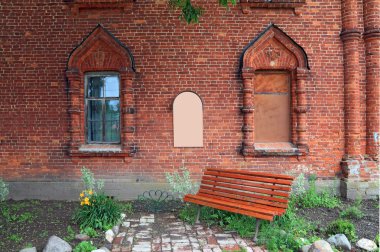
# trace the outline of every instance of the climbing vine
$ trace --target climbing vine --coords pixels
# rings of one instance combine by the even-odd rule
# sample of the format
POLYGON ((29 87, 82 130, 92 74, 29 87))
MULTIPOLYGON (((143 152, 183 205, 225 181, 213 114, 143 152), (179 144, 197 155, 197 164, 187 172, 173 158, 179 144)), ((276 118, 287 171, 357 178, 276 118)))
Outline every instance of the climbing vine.
MULTIPOLYGON (((196 6, 192 4, 191 0, 168 0, 171 7, 171 8, 176 9, 180 9, 181 13, 180 17, 181 19, 186 21, 188 24, 193 23, 197 23, 199 22, 199 18, 203 13, 203 8, 200 6, 196 6)), ((236 0, 218 0, 220 5, 226 7, 227 9, 230 2, 233 6, 234 5, 236 4, 236 0)))

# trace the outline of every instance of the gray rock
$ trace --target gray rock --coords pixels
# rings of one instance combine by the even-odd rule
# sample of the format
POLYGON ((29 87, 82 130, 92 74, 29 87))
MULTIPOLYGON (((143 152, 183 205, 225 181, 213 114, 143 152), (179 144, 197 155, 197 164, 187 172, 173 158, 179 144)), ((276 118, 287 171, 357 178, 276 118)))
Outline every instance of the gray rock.
POLYGON ((34 247, 30 248, 25 248, 19 251, 20 252, 37 252, 37 249, 34 247))
POLYGON ((44 249, 43 252, 70 252, 72 251, 72 247, 67 242, 56 236, 51 236, 48 240, 47 244, 44 249))
POLYGON ((102 247, 96 250, 90 251, 93 252, 110 252, 110 250, 105 247, 102 247))
POLYGON ((110 243, 112 243, 112 242, 115 237, 115 233, 110 229, 105 232, 105 236, 106 240, 110 243))
POLYGON ((86 234, 77 234, 76 236, 75 234, 75 239, 79 240, 80 241, 86 241, 90 239, 90 237, 86 234))
POLYGON ((323 240, 318 240, 313 243, 308 251, 309 252, 333 252, 333 251, 330 245, 327 241, 323 240))
POLYGON ((349 251, 351 250, 351 245, 349 241, 345 235, 343 234, 336 234, 336 235, 329 237, 327 241, 328 242, 332 245, 336 247, 344 250, 349 251))
POLYGON ((112 230, 116 236, 119 232, 120 225, 116 225, 112 227, 112 230))
POLYGON ((303 252, 308 252, 311 246, 312 245, 305 245, 303 246, 302 246, 300 251, 303 252))
POLYGON ((356 246, 367 251, 375 251, 377 248, 377 246, 374 241, 364 238, 360 239, 356 244, 356 246))

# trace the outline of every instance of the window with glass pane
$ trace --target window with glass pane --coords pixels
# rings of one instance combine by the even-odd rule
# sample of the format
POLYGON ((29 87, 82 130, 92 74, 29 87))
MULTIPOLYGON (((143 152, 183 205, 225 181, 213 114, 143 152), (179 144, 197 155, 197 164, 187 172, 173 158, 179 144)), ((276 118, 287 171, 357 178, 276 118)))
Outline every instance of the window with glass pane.
POLYGON ((86 115, 87 143, 120 143, 120 110, 119 87, 119 78, 117 74, 108 73, 92 73, 86 75, 86 115))

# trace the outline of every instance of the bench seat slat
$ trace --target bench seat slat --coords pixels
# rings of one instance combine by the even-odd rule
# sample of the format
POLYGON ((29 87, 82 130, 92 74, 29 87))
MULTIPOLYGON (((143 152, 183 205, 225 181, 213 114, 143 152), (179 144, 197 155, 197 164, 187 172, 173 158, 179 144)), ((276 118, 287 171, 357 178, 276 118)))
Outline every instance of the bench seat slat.
POLYGON ((200 188, 214 191, 218 191, 228 193, 244 196, 256 198, 266 200, 274 203, 275 202, 287 204, 288 202, 288 200, 284 198, 278 198, 262 195, 257 194, 243 191, 239 191, 225 188, 220 188, 207 185, 201 185, 200 188))
POLYGON ((235 183, 252 187, 262 188, 275 190, 280 191, 289 192, 291 191, 291 187, 289 186, 281 186, 270 184, 261 183, 249 181, 244 181, 231 178, 227 178, 212 176, 206 176, 206 175, 202 177, 202 180, 211 180, 209 181, 217 180, 222 182, 231 183, 235 183))
POLYGON ((280 174, 276 174, 261 172, 252 171, 248 171, 232 169, 224 169, 212 168, 208 168, 207 171, 212 171, 228 173, 245 175, 254 176, 260 176, 266 178, 275 178, 288 180, 293 181, 294 179, 292 176, 280 174))
POLYGON ((212 199, 205 197, 194 195, 186 195, 184 199, 187 202, 189 202, 201 205, 212 207, 218 209, 232 212, 249 216, 266 220, 272 221, 273 219, 274 214, 269 212, 265 213, 266 212, 260 212, 260 210, 256 208, 252 208, 251 211, 248 207, 242 206, 243 207, 238 207, 234 204, 228 203, 224 201, 212 199))
POLYGON ((219 187, 223 188, 227 188, 240 190, 245 191, 252 192, 269 195, 273 196, 274 195, 284 197, 288 197, 289 194, 287 193, 270 190, 260 189, 245 186, 237 185, 235 184, 239 184, 239 181, 235 180, 234 182, 236 182, 234 184, 230 183, 225 183, 221 182, 217 179, 210 181, 202 179, 202 184, 210 185, 219 187))
POLYGON ((270 183, 272 184, 291 185, 293 181, 289 180, 279 179, 272 178, 268 178, 257 176, 249 176, 245 175, 237 174, 222 172, 218 172, 210 171, 206 170, 204 174, 207 175, 213 176, 217 176, 245 180, 253 181, 270 183))
POLYGON ((235 199, 233 195, 226 195, 215 192, 208 192, 206 193, 201 191, 197 193, 197 195, 221 200, 225 200, 235 204, 244 205, 246 205, 263 209, 267 209, 276 212, 276 215, 282 215, 285 211, 285 209, 281 208, 277 208, 273 206, 269 206, 264 204, 258 203, 260 202, 244 201, 240 200, 239 198, 235 196, 236 197, 235 199))

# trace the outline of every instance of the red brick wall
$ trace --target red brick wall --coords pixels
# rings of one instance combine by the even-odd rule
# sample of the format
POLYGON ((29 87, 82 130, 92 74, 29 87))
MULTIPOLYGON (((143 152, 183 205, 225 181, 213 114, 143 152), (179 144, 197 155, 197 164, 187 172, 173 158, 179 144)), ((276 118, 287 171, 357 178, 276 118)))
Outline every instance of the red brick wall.
MULTIPOLYGON (((292 171, 297 172, 317 173, 321 177, 333 177, 341 171, 339 165, 344 152, 344 133, 343 50, 339 35, 341 30, 341 18, 340 1, 306 1, 305 5, 297 10, 301 15, 295 16, 291 9, 254 9, 250 14, 243 14, 237 5, 228 11, 218 6, 216 0, 203 4, 205 12, 199 24, 187 25, 178 19, 179 12, 173 12, 164 5, 152 0, 136 1, 131 11, 110 10, 86 11, 74 16, 63 1, 18 0, 0 3, 0 67, 0 176, 8 180, 70 180, 79 176, 79 168, 86 166, 102 177, 123 177, 150 180, 162 179, 164 171, 174 171, 185 160, 186 166, 196 173, 207 167, 238 168, 284 173, 292 171), (138 73, 134 82, 137 114, 136 140, 139 150, 135 157, 118 158, 72 158, 67 154, 70 139, 69 126, 67 85, 65 77, 66 63, 70 53, 92 30, 99 22, 116 37, 130 48, 134 56, 138 73), (307 115, 309 154, 305 157, 244 157, 239 154, 243 135, 241 131, 243 116, 240 111, 242 104, 242 81, 239 71, 239 59, 245 46, 267 27, 270 22, 274 23, 304 48, 308 56, 311 73, 307 88, 310 111, 307 115), (193 90, 204 100, 204 148, 173 148, 173 136, 171 103, 177 94, 185 90, 193 90)), ((358 68, 364 69, 365 62, 361 60, 358 68)), ((363 127, 363 148, 365 132, 363 127)), ((362 88, 363 96, 366 88, 362 88)))

